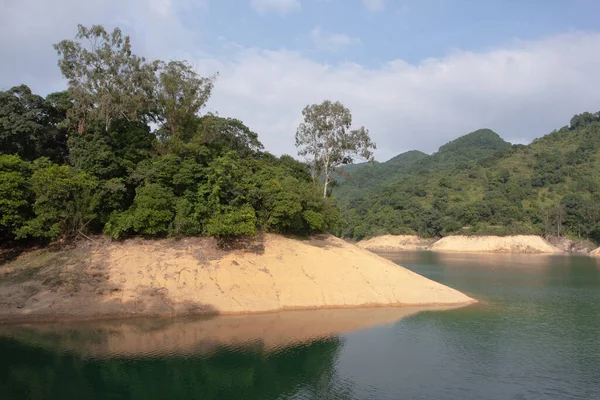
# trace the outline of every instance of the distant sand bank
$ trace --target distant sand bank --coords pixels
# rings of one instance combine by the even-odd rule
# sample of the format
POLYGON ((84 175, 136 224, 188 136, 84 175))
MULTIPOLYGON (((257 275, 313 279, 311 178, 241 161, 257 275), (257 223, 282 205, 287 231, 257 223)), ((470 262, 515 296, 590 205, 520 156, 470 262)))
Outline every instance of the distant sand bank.
POLYGON ((505 252, 512 253, 562 253, 559 249, 551 245, 540 236, 528 235, 517 235, 504 237, 496 236, 448 236, 441 239, 432 245, 431 250, 436 251, 475 252, 484 252, 501 253, 505 252))
POLYGON ((430 248, 432 244, 437 240, 433 239, 425 239, 415 235, 383 235, 364 240, 357 243, 358 247, 374 251, 417 250, 424 250, 430 248))
POLYGON ((384 235, 360 241, 357 245, 362 248, 373 251, 406 251, 425 250, 453 252, 477 252, 541 254, 562 253, 563 251, 547 242, 543 237, 532 235, 519 235, 502 237, 500 236, 448 236, 436 241, 435 239, 426 239, 411 235, 384 235))

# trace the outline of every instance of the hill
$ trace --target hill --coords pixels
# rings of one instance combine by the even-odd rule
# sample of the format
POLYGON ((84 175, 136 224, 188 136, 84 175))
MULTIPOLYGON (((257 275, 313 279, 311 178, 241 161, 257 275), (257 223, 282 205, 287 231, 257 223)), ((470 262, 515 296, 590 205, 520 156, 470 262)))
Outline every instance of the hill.
POLYGON ((531 234, 553 236, 567 235, 600 241, 600 123, 598 114, 585 113, 573 117, 570 124, 534 141, 529 145, 513 145, 503 140, 494 132, 486 129, 471 133, 448 143, 431 156, 424 157, 368 185, 358 185, 359 179, 350 179, 340 185, 334 192, 339 201, 342 215, 346 222, 339 234, 359 239, 384 234, 418 234, 425 237, 442 236, 451 234, 484 235, 531 234))
POLYGON ((336 179, 337 183, 333 189, 334 195, 339 198, 346 198, 353 197, 357 195, 356 191, 360 191, 378 184, 386 183, 397 175, 407 171, 409 167, 419 161, 429 157, 427 154, 417 150, 413 150, 398 155, 387 161, 382 163, 364 163, 347 165, 343 167, 343 171, 351 176, 346 177, 342 176, 336 179), (343 184, 347 181, 352 181, 345 184, 343 184))

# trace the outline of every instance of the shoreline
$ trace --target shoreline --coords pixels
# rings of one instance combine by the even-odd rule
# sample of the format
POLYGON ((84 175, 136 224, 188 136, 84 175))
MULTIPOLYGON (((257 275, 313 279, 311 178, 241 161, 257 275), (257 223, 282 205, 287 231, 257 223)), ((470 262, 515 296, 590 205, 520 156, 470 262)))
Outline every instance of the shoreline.
POLYGON ((328 235, 301 240, 267 233, 244 244, 243 248, 223 250, 210 238, 191 238, 179 240, 138 240, 80 245, 74 249, 56 252, 42 251, 32 253, 0 267, 0 324, 121 319, 156 317, 252 315, 287 311, 395 307, 424 307, 469 305, 478 302, 467 295, 408 270, 387 259, 328 235))
POLYGON ((379 253, 397 251, 422 251, 441 252, 494 254, 503 253, 526 254, 571 254, 556 247, 540 236, 532 235, 520 235, 500 236, 488 235, 476 236, 452 235, 437 239, 426 239, 413 235, 384 235, 362 240, 356 245, 367 250, 379 253))
POLYGON ((49 323, 34 323, 14 325, 0 325, 0 338, 11 338, 54 350, 76 352, 85 356, 98 357, 129 356, 142 357, 160 354, 207 354, 223 346, 253 347, 259 344, 262 351, 271 352, 286 347, 332 338, 359 330, 391 324, 421 313, 452 311, 460 307, 451 306, 433 307, 389 307, 334 310, 290 311, 252 315, 223 316, 214 318, 206 317, 196 317, 117 319, 96 321, 80 321, 49 323), (64 337, 61 341, 52 340, 56 336, 64 337))
POLYGON ((377 304, 367 304, 355 306, 347 306, 343 305, 337 306, 306 307, 288 308, 261 311, 229 312, 184 313, 166 314, 109 314, 80 316, 64 314, 47 315, 45 314, 33 314, 26 316, 21 315, 17 316, 7 315, 0 314, 0 326, 15 325, 31 325, 61 323, 95 322, 110 321, 120 322, 131 321, 139 319, 163 319, 167 320, 175 318, 214 318, 221 317, 254 316, 283 313, 319 311, 354 310, 377 309, 398 309, 423 308, 423 311, 434 311, 446 308, 451 309, 456 309, 482 303, 474 298, 472 302, 407 304, 403 303, 377 304))

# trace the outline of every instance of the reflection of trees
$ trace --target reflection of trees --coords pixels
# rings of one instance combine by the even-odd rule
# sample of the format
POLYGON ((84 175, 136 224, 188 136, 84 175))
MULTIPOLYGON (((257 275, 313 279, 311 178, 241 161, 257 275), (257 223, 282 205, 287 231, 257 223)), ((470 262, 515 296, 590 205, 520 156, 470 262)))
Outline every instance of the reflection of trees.
POLYGON ((333 387, 335 361, 342 342, 337 337, 305 344, 288 347, 270 353, 258 348, 221 348, 204 356, 167 356, 158 358, 132 359, 112 358, 86 360, 70 353, 56 353, 25 345, 13 340, 0 340, 0 394, 3 399, 72 399, 97 398, 100 392, 103 398, 156 399, 272 399, 291 396, 300 391, 315 393, 333 387))

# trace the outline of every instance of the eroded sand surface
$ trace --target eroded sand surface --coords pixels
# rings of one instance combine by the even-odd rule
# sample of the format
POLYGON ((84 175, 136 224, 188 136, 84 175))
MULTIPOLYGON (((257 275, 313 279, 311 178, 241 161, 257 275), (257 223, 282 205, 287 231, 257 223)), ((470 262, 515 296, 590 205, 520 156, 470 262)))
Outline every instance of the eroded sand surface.
POLYGON ((517 235, 504 237, 496 236, 448 236, 441 239, 432 245, 431 250, 436 251, 475 252, 503 252, 526 253, 561 253, 561 251, 547 242, 542 237, 533 235, 517 235))
POLYGON ((93 248, 83 262, 46 273, 42 267, 25 280, 23 271, 10 264, 3 266, 5 278, 0 285, 0 321, 37 320, 64 318, 96 318, 108 316, 142 316, 204 314, 239 314, 301 309, 386 306, 444 305, 463 305, 476 302, 464 294, 416 274, 386 259, 331 236, 308 240, 298 240, 275 235, 266 235, 243 250, 216 251, 210 239, 186 239, 178 241, 154 240, 133 240, 122 243, 110 243, 93 248))
POLYGON ((431 247, 431 246, 435 241, 435 239, 425 239, 415 235, 383 235, 364 240, 357 243, 358 247, 374 251, 396 251, 409 250, 413 251, 420 250, 425 250, 431 247))
POLYGON ((600 257, 600 248, 598 248, 589 253, 590 256, 595 257, 600 257))

